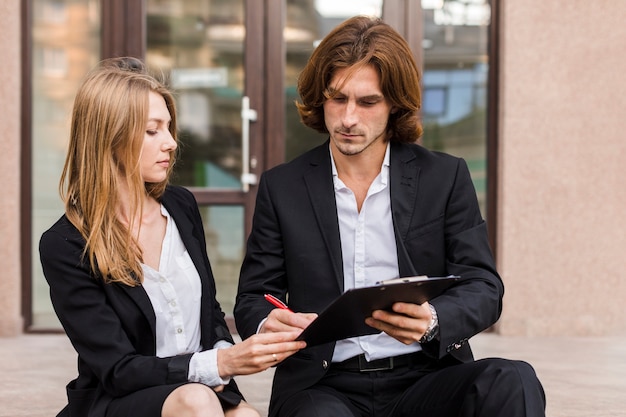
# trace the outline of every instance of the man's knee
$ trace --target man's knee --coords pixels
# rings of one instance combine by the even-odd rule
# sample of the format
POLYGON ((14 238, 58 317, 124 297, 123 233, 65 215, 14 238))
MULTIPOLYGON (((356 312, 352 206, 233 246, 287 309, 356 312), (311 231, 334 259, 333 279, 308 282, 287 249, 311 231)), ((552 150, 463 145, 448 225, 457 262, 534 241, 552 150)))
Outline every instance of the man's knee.
POLYGON ((350 407, 347 399, 340 398, 340 394, 334 395, 328 392, 313 389, 309 389, 295 394, 286 400, 280 407, 278 414, 281 417, 317 417, 322 416, 345 417, 353 417, 359 415, 350 407))
POLYGON ((527 411, 521 415, 536 416, 543 415, 545 411, 545 394, 542 386, 532 366, 523 361, 493 358, 483 360, 486 365, 476 381, 476 386, 484 402, 483 406, 487 408, 508 408, 527 411))
POLYGON ((487 359, 489 367, 482 373, 492 380, 496 388, 508 389, 506 387, 519 387, 527 389, 532 388, 537 389, 541 384, 532 366, 526 362, 517 360, 512 360, 497 358, 487 359))

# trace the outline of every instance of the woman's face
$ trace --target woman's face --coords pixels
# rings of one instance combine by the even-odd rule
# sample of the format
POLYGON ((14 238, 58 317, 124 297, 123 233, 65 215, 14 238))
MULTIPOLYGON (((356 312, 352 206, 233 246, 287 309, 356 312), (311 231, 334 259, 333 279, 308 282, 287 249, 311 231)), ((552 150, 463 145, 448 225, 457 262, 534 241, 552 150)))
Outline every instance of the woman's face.
POLYGON ((171 117, 163 97, 158 93, 151 91, 149 94, 149 115, 144 136, 140 160, 141 174, 144 182, 151 183, 156 183, 164 181, 166 179, 172 153, 177 148, 177 144, 169 130, 169 126, 171 117))

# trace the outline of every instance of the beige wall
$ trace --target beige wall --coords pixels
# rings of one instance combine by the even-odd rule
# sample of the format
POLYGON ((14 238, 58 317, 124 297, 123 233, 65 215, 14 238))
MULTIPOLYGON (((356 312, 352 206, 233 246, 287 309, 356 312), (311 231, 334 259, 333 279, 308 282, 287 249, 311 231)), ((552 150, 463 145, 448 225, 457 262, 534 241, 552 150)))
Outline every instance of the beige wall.
POLYGON ((499 267, 506 285, 505 309, 498 328, 502 334, 512 335, 626 335, 625 307, 626 293, 626 136, 626 26, 622 23, 626 12, 626 2, 611 0, 502 0, 502 10, 500 118, 499 193, 499 267))
POLYGON ((20 223, 19 197, 20 177, 19 173, 20 137, 20 19, 19 1, 4 0, 0 2, 0 27, 2 31, 0 38, 0 51, 2 51, 2 63, 0 67, 0 151, 0 182, 3 191, 0 200, 0 269, 0 336, 16 335, 21 332, 22 326, 20 307, 21 292, 19 221, 20 223))

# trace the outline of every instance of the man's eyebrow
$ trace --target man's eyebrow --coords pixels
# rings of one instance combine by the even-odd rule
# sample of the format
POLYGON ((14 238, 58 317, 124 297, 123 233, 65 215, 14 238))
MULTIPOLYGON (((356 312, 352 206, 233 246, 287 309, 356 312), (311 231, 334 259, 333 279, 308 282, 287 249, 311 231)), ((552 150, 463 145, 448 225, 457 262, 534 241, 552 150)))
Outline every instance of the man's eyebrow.
POLYGON ((362 96, 364 97, 359 97, 359 100, 379 100, 384 98, 385 97, 381 94, 370 94, 372 95, 362 96))
MULTIPOLYGON (((380 100, 385 98, 382 94, 375 93, 377 94, 372 94, 360 97, 357 97, 358 100, 380 100)), ((332 87, 328 87, 326 90, 328 98, 329 97, 340 95, 346 95, 339 90, 338 90, 332 87)))

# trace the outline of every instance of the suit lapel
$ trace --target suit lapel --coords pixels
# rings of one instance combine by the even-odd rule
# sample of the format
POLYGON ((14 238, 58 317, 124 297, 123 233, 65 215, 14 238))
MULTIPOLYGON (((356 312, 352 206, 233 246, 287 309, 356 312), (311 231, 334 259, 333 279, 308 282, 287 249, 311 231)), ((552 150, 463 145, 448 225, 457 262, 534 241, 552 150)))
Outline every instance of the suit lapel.
POLYGON ((392 214, 398 254, 399 272, 400 276, 416 275, 415 269, 406 250, 404 243, 406 239, 414 211, 418 189, 418 181, 420 170, 418 166, 415 154, 406 146, 399 145, 392 143, 390 157, 390 190, 392 214))
POLYGON ((149 323, 151 332, 151 339, 154 343, 153 344, 156 349, 156 316, 150 300, 145 290, 142 285, 131 287, 120 284, 113 284, 119 288, 129 296, 137 306, 149 323))
POLYGON ((308 190, 309 198, 313 208, 323 240, 325 242, 339 288, 343 293, 344 287, 343 270, 341 254, 341 247, 334 189, 328 143, 328 142, 317 148, 317 152, 314 152, 310 161, 311 168, 308 172, 304 174, 304 180, 308 190))
POLYGON ((208 273, 203 262, 204 257, 202 251, 203 247, 201 238, 195 234, 200 230, 194 227, 192 219, 187 215, 189 208, 183 206, 176 200, 167 198, 166 192, 162 202, 175 222, 184 245, 192 260, 203 282, 208 273))
MULTIPOLYGON (((203 290, 205 287, 204 281, 208 273, 204 265, 201 249, 202 245, 200 244, 191 220, 185 213, 187 213, 186 208, 173 199, 167 199, 167 192, 162 202, 176 223, 177 228, 190 256, 196 267, 203 282, 203 290)), ((145 290, 142 286, 129 287, 125 285, 118 285, 122 290, 128 294, 144 315, 150 324, 153 339, 156 343, 156 316, 150 300, 145 290)))

